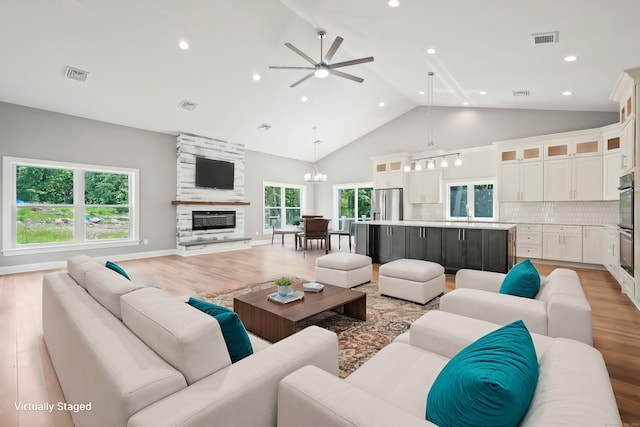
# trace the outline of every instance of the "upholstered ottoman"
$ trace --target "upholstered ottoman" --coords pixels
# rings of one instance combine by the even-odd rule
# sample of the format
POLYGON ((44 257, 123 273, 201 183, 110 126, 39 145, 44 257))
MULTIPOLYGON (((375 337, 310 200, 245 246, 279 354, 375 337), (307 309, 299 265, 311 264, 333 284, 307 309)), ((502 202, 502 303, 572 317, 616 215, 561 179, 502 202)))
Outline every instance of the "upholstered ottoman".
POLYGON ((372 269, 371 258, 364 255, 352 253, 334 253, 322 256, 316 259, 315 267, 316 281, 345 288, 349 288, 372 281, 372 269))
POLYGON ((381 294, 411 301, 422 304, 426 303, 444 292, 445 284, 444 268, 437 263, 426 261, 410 259, 399 259, 380 266, 379 271, 379 290, 381 294))

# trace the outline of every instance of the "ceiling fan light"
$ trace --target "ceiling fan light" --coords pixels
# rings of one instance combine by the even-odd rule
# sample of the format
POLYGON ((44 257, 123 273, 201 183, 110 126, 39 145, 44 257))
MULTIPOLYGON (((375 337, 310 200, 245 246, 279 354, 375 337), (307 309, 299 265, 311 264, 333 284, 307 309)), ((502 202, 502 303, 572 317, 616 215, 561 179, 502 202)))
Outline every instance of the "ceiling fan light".
POLYGON ((329 73, 329 71, 325 68, 317 68, 314 72, 315 77, 322 79, 328 77, 329 73))

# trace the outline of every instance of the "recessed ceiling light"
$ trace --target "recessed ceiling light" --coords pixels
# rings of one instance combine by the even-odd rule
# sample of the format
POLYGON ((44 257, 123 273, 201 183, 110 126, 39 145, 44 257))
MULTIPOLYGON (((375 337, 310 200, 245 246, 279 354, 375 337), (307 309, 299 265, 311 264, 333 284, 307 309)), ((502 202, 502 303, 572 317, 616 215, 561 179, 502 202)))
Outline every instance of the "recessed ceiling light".
POLYGON ((565 62, 572 62, 577 60, 577 57, 572 55, 568 55, 570 56, 566 56, 564 59, 565 62))
POLYGON ((431 48, 427 50, 427 53, 432 55, 436 53, 436 50, 432 48, 431 48))
POLYGON ((419 91, 419 93, 418 91, 419 95, 423 95, 426 93, 423 91, 419 91))
POLYGON ((469 102, 464 102, 462 103, 464 106, 468 106, 469 104, 469 102))
POLYGON ((385 103, 384 102, 380 102, 379 105, 379 107, 384 107, 385 105, 385 103))
POLYGON ((397 0, 389 0, 388 3, 389 6, 393 8, 398 7, 400 4, 401 3, 397 0))
POLYGON ((572 92, 570 91, 566 91, 562 92, 562 95, 565 96, 571 96, 572 94, 572 92))
POLYGON ((186 50, 190 48, 188 42, 184 41, 184 40, 179 42, 179 46, 182 50, 186 50))
POLYGON ((483 90, 479 92, 481 96, 482 95, 486 95, 487 93, 487 92, 483 90))
POLYGON ((254 81, 258 81, 262 78, 261 77, 259 74, 255 73, 256 74, 253 74, 252 78, 254 81))
POLYGON ((304 102, 308 101, 308 97, 306 96, 302 96, 301 99, 302 102, 304 102))

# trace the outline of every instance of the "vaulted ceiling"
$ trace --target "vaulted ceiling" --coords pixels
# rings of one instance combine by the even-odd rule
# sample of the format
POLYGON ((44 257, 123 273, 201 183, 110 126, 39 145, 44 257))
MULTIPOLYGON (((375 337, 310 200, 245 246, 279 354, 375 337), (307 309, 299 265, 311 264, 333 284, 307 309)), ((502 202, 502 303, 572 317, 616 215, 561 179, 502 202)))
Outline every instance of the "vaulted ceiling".
POLYGON ((188 1, 162 0, 3 0, 0 5, 0 35, 3 41, 0 75, 0 101, 166 133, 186 132, 245 144, 247 149, 312 161, 314 138, 324 141, 317 147, 319 159, 415 107, 427 103, 427 72, 435 71, 433 105, 562 110, 617 111, 609 95, 622 69, 640 66, 640 2, 636 0, 541 0, 528 2, 508 0, 400 0, 400 7, 390 8, 385 0, 240 0, 232 1, 192 0, 188 1), (339 69, 365 79, 361 84, 332 75, 324 79, 311 78, 293 88, 288 87, 307 72, 269 69, 270 65, 309 66, 305 60, 283 44, 289 42, 316 60, 321 56, 317 29, 326 30, 325 51, 337 35, 345 38, 332 63, 373 55, 374 62, 339 69), (90 72, 84 83, 64 77, 67 66, 90 72), (532 34, 557 32, 557 43, 534 44, 532 34), (178 107, 182 100, 198 104, 192 112, 178 107), (189 50, 179 49, 179 41, 189 42, 189 50), (529 91, 529 96, 514 96, 512 91, 529 91), (563 61, 568 54, 578 57, 573 63, 563 61), (262 124, 270 125, 270 130, 259 129, 262 124))

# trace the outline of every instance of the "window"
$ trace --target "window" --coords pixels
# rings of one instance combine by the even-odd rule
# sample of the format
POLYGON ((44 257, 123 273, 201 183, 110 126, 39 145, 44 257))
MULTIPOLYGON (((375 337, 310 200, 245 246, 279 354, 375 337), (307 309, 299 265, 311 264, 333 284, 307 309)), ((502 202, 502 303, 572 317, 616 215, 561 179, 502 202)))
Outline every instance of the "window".
POLYGON ((345 220, 366 220, 370 219, 371 200, 371 195, 373 188, 372 183, 363 183, 359 184, 347 184, 334 186, 334 203, 337 222, 339 229, 343 229, 345 220))
POLYGON ((264 191, 264 208, 263 227, 265 231, 269 231, 274 226, 293 225, 301 220, 303 200, 303 193, 304 187, 284 184, 266 183, 263 185, 264 191), (284 217, 284 221, 280 220, 284 217))
POLYGON ((137 243, 137 216, 135 195, 137 191, 134 187, 137 182, 137 170, 4 157, 3 216, 3 248, 5 255, 32 253, 77 249, 79 245, 90 245, 117 246, 137 243))
POLYGON ((482 181, 477 182, 451 183, 447 184, 446 219, 492 220, 496 220, 496 202, 494 196, 494 181, 482 181))

